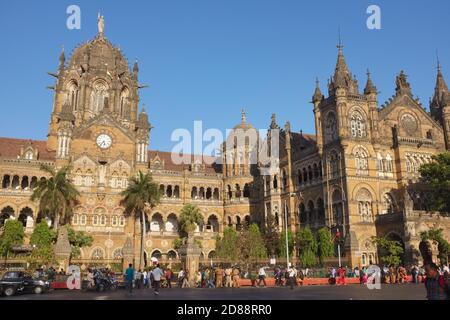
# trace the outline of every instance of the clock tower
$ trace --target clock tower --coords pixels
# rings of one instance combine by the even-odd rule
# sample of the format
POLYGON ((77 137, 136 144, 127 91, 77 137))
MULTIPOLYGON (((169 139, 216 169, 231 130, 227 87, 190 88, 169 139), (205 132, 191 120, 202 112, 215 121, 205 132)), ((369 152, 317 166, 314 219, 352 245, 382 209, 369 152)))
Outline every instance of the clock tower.
POLYGON ((64 49, 60 55, 58 72, 50 74, 56 77, 54 103, 50 121, 47 143, 47 149, 56 153, 56 167, 71 165, 71 178, 81 194, 81 204, 77 210, 89 212, 100 212, 97 218, 101 220, 101 212, 120 212, 120 193, 127 185, 129 177, 133 175, 139 170, 144 171, 148 170, 148 153, 150 126, 145 109, 138 115, 139 93, 138 75, 139 69, 136 61, 131 69, 126 59, 119 48, 115 47, 106 37, 102 26, 95 38, 75 48, 67 62, 64 49))

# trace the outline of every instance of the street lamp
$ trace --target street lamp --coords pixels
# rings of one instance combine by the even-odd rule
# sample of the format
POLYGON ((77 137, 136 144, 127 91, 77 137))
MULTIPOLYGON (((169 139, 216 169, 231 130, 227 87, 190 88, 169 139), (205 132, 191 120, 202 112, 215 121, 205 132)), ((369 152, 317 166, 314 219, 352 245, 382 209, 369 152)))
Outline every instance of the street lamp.
POLYGON ((335 236, 338 242, 338 255, 339 267, 341 267, 341 261, 340 244, 340 237, 341 235, 339 229, 337 229, 336 234, 335 236))

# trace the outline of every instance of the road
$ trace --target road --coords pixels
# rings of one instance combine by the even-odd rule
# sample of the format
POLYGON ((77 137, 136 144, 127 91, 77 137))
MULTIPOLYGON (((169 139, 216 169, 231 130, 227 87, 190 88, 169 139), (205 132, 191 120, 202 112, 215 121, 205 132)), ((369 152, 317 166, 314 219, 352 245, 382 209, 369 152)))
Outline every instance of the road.
POLYGON ((360 285, 334 286, 313 286, 297 287, 292 290, 286 287, 270 288, 260 288, 244 287, 237 289, 231 288, 209 289, 182 289, 178 288, 168 289, 161 289, 159 296, 154 295, 153 290, 149 289, 134 290, 131 295, 123 289, 112 292, 108 291, 103 293, 79 291, 57 290, 53 290, 47 294, 37 295, 33 294, 21 295, 8 298, 4 297, 0 298, 0 302, 3 300, 425 300, 426 291, 423 284, 403 284, 399 285, 382 285, 381 289, 369 290, 366 286, 360 285))

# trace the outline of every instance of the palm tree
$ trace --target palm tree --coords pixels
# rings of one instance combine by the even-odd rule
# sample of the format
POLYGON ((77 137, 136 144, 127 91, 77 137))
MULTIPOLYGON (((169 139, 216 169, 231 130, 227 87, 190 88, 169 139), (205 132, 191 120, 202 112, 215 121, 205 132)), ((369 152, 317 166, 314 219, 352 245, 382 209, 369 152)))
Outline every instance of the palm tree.
POLYGON ((160 199, 160 193, 157 184, 153 181, 150 173, 145 174, 140 171, 138 175, 130 179, 128 187, 121 193, 122 198, 121 203, 125 208, 125 216, 132 216, 136 219, 140 219, 141 223, 141 242, 140 253, 139 268, 142 268, 142 264, 144 259, 144 245, 146 230, 145 215, 147 211, 158 203, 160 199))
POLYGON ((39 210, 46 216, 50 218, 54 221, 53 228, 56 232, 59 225, 64 225, 68 223, 73 213, 72 207, 78 202, 77 198, 80 194, 73 184, 68 178, 70 167, 68 166, 63 167, 57 171, 52 167, 42 164, 40 167, 41 170, 49 174, 49 178, 39 180, 36 185, 31 196, 31 201, 39 200, 39 210))
POLYGON ((198 206, 193 204, 185 204, 181 211, 179 222, 180 227, 180 231, 188 234, 188 238, 192 232, 194 232, 197 226, 201 226, 203 223, 203 219, 202 215, 198 206))

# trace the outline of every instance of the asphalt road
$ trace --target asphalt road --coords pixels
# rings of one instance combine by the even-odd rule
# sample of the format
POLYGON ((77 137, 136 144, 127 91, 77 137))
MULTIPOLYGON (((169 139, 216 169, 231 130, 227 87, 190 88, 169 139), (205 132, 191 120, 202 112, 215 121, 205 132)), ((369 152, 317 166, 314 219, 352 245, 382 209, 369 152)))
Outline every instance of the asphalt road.
POLYGON ((39 295, 32 294, 20 295, 8 298, 4 297, 0 298, 0 303, 4 300, 425 300, 426 292, 423 284, 399 284, 397 285, 382 285, 381 289, 377 289, 369 290, 366 286, 360 285, 334 286, 313 286, 297 287, 292 290, 286 287, 270 288, 260 288, 244 287, 237 289, 231 288, 209 289, 182 289, 176 288, 160 290, 160 295, 155 296, 152 289, 146 289, 134 290, 131 295, 123 289, 119 289, 113 292, 110 291, 101 293, 93 292, 58 290, 53 290, 48 293, 39 295))

